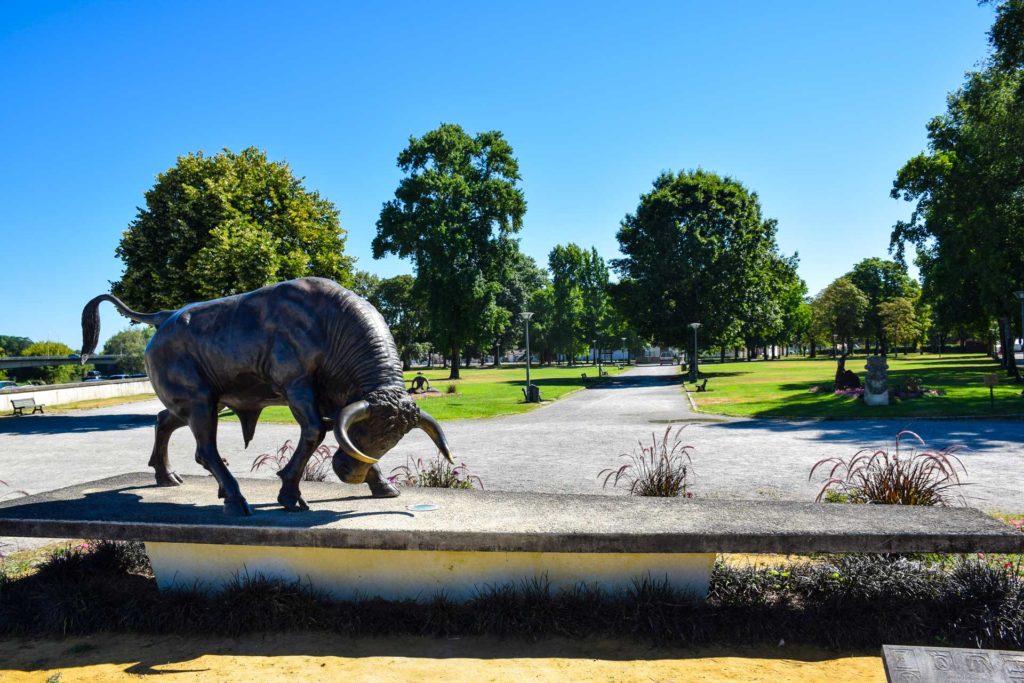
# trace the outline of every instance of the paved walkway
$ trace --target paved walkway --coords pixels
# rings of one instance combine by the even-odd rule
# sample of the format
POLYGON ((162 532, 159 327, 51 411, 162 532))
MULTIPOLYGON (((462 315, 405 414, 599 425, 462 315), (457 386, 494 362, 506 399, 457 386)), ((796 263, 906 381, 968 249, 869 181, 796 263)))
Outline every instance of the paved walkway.
MULTIPOLYGON (((971 485, 963 490, 970 504, 987 510, 1024 511, 1024 421, 931 420, 831 421, 793 422, 718 418, 692 413, 679 386, 676 367, 641 367, 529 413, 496 418, 447 422, 444 426, 457 458, 467 463, 489 489, 590 493, 602 493, 598 472, 625 462, 620 456, 670 426, 684 426, 680 439, 693 446, 694 491, 702 496, 812 500, 821 484, 807 481, 810 468, 819 458, 850 455, 862 447, 890 444, 899 429, 914 429, 933 447, 964 444, 963 458, 971 485)), ((153 401, 71 413, 0 420, 0 477, 12 488, 33 493, 132 471, 148 471, 153 417, 161 406, 153 401)), ((236 476, 273 476, 271 472, 248 473, 256 455, 273 451, 298 434, 294 425, 261 424, 249 449, 245 452, 238 423, 222 422, 219 435, 220 449, 236 476)), ((408 435, 382 462, 385 472, 412 457, 431 457, 435 451, 426 435, 417 429, 408 435)), ((171 440, 171 461, 180 474, 204 474, 193 459, 194 443, 188 429, 180 429, 171 440)))

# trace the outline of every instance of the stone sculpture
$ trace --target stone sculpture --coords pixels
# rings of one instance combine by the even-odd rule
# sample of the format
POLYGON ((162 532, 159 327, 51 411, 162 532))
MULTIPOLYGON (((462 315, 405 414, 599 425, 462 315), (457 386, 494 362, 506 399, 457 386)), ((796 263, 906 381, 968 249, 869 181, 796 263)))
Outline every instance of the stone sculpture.
POLYGON ((887 372, 888 368, 886 356, 871 356, 867 358, 863 398, 866 405, 889 405, 888 379, 887 372))
POLYGON ((287 404, 302 431, 292 458, 278 474, 283 481, 277 501, 289 511, 309 509, 298 487, 308 459, 332 428, 340 446, 331 463, 335 472, 346 484, 367 483, 375 497, 397 497, 400 491, 385 479, 376 463, 412 428, 423 428, 449 462, 454 462, 441 426, 406 393, 401 362, 392 335, 380 313, 364 299, 328 279, 302 278, 265 287, 254 291, 155 313, 137 313, 111 294, 99 295, 87 303, 83 311, 82 364, 95 351, 99 335, 99 303, 109 300, 126 318, 158 328, 145 351, 145 362, 155 392, 166 408, 157 417, 155 441, 149 465, 155 469, 157 484, 172 487, 182 481, 170 468, 167 453, 168 440, 175 430, 188 424, 197 442, 196 460, 216 478, 226 514, 247 515, 253 513, 216 448, 218 413, 226 405, 239 417, 246 446, 250 442, 263 407, 287 404))

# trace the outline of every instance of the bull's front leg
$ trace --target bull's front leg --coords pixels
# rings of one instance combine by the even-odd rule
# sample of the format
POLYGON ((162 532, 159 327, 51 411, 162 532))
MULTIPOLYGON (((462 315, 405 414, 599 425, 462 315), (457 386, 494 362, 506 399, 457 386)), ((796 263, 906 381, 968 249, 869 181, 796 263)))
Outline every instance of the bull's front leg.
POLYGON ((310 509, 302 496, 299 487, 309 459, 325 438, 326 428, 318 413, 313 391, 306 384, 294 384, 287 392, 288 404, 301 429, 301 435, 291 459, 277 474, 283 480, 277 501, 288 511, 304 511, 310 509))

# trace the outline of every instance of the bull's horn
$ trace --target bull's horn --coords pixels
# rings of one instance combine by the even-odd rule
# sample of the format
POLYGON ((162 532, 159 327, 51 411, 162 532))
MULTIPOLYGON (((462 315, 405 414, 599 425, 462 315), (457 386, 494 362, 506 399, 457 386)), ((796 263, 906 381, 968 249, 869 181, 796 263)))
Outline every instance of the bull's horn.
POLYGON ((419 419, 418 426, 428 434, 437 447, 448 461, 452 464, 454 463, 450 448, 440 424, 431 416, 426 412, 421 409, 419 419))
POLYGON ((349 428, 356 423, 368 419, 370 415, 370 406, 367 401, 362 400, 347 405, 339 415, 335 431, 341 450, 349 456, 361 462, 372 465, 376 464, 379 460, 366 455, 359 450, 353 443, 348 433, 349 428))

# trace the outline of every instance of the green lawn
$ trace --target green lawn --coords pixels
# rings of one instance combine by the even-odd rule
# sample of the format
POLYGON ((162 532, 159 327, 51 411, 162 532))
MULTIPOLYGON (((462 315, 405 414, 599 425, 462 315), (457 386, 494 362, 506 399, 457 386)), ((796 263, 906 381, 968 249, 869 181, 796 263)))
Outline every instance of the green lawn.
MULTIPOLYGON (((461 373, 462 378, 454 382, 457 388, 456 394, 447 394, 449 369, 423 370, 433 389, 440 391, 441 395, 427 396, 419 399, 420 406, 438 420, 488 417, 526 412, 538 406, 524 402, 522 389, 525 384, 525 368, 520 366, 507 368, 462 368, 461 373)), ((531 368, 531 381, 540 387, 542 400, 546 402, 558 399, 584 386, 580 373, 586 373, 591 380, 596 374, 595 368, 588 366, 577 366, 572 368, 560 367, 531 368)), ((294 422, 289 409, 284 406, 272 406, 262 412, 261 421, 283 423, 294 422)), ((603 366, 611 375, 619 372, 615 366, 603 366)), ((407 384, 415 375, 416 371, 404 373, 407 384)), ((227 415, 224 419, 237 419, 227 415)))
MULTIPOLYGON (((994 361, 983 355, 913 355, 888 359, 890 387, 901 386, 907 377, 918 377, 926 389, 939 390, 941 395, 895 401, 888 406, 866 406, 860 399, 834 395, 833 383, 836 364, 834 360, 801 358, 774 361, 732 362, 702 365, 701 370, 709 379, 708 392, 691 394, 702 412, 739 416, 802 418, 866 418, 920 416, 952 416, 1015 415, 1024 414, 1024 400, 1021 396, 1021 387, 1005 376, 994 361), (995 408, 990 407, 989 390, 983 383, 983 375, 997 372, 1001 383, 995 387, 995 408)), ((856 373, 863 383, 865 359, 863 355, 847 359, 846 367, 856 373)))

